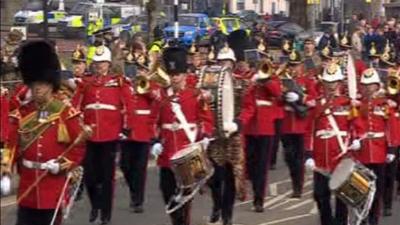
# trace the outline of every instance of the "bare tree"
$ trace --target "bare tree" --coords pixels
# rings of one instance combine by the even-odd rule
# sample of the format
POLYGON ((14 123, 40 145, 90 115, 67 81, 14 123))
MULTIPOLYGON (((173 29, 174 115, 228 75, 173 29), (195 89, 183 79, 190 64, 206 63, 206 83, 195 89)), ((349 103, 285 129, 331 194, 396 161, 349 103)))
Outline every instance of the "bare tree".
POLYGON ((289 16, 293 22, 294 21, 303 27, 307 28, 308 27, 307 18, 307 0, 290 0, 289 15, 289 16))
POLYGON ((157 20, 156 22, 157 16, 157 4, 161 3, 157 0, 149 0, 146 5, 146 10, 148 19, 147 23, 148 22, 148 43, 150 43, 153 41, 154 35, 154 29, 156 26, 157 20))

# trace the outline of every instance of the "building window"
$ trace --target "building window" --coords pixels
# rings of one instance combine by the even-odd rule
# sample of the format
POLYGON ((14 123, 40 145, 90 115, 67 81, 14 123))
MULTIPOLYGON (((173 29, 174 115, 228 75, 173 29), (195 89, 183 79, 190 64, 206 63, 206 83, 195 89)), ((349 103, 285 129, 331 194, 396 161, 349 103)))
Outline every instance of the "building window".
POLYGON ((237 10, 240 11, 245 9, 245 0, 237 0, 237 10))

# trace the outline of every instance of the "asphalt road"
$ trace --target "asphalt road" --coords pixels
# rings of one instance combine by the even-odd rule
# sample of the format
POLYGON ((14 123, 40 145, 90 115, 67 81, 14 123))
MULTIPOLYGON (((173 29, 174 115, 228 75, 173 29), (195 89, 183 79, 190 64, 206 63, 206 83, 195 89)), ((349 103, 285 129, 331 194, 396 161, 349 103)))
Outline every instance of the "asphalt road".
MULTIPOLYGON (((252 201, 236 202, 234 216, 234 223, 244 225, 318 225, 318 211, 312 198, 312 175, 307 173, 307 178, 302 199, 298 200, 289 198, 291 191, 287 167, 280 159, 276 170, 270 171, 269 180, 269 192, 264 205, 265 209, 265 213, 256 213, 252 211, 252 201)), ((148 171, 148 178, 145 208, 144 214, 135 214, 129 210, 128 193, 128 189, 123 179, 118 179, 116 183, 116 187, 113 216, 111 225, 165 225, 169 224, 169 219, 164 211, 164 207, 158 187, 158 170, 154 165, 150 165, 148 171)), ((208 189, 203 195, 197 195, 194 201, 192 216, 192 225, 206 225, 211 208, 211 201, 208 189)), ((86 195, 83 200, 76 203, 72 211, 70 218, 63 223, 67 225, 91 225, 88 221, 88 215, 90 208, 86 195)), ((15 196, 1 198, 1 225, 11 225, 15 224, 16 207, 15 206, 15 196)), ((394 201, 393 216, 389 217, 384 217, 380 224, 383 225, 397 225, 400 220, 400 196, 394 201)))

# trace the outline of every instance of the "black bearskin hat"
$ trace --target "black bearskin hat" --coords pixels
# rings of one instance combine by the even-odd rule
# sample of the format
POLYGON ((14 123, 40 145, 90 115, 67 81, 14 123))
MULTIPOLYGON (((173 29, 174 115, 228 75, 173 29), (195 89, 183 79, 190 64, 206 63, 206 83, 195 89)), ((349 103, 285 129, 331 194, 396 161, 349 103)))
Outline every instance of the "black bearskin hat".
POLYGON ((61 80, 60 71, 60 65, 58 57, 53 46, 45 41, 31 41, 22 46, 18 55, 18 67, 21 73, 23 80, 26 85, 30 85, 34 82, 40 81, 49 83, 53 85, 53 90, 55 91, 59 89, 61 80))
POLYGON ((244 61, 245 59, 244 54, 244 50, 250 48, 250 40, 245 30, 237 30, 232 32, 231 32, 228 37, 228 44, 230 48, 234 51, 236 60, 239 61, 244 61))
POLYGON ((171 47, 166 49, 165 49, 163 53, 163 60, 165 67, 167 73, 169 74, 186 73, 188 68, 187 63, 187 52, 185 49, 178 47, 171 47))

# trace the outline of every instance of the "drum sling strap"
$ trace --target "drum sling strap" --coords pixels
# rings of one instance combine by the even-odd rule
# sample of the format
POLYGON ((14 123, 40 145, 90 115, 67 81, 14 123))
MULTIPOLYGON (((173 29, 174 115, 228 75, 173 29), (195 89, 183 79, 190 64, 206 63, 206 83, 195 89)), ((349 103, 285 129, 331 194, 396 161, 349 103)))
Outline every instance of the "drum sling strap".
MULTIPOLYGON (((333 116, 333 114, 331 113, 329 108, 325 110, 325 113, 328 114, 327 118, 329 123, 333 130, 339 144, 340 149, 342 153, 346 153, 347 152, 347 148, 345 143, 341 135, 340 134, 340 130, 338 126, 337 122, 333 116)), ((325 100, 324 98, 323 100, 325 100)))
MULTIPOLYGON (((197 129, 191 130, 186 118, 183 112, 182 113, 181 105, 176 101, 172 100, 171 103, 171 108, 180 124, 190 142, 193 143, 195 142, 197 134, 197 129)), ((168 90, 168 95, 171 96, 173 95, 173 92, 171 88, 169 89, 168 90)))

